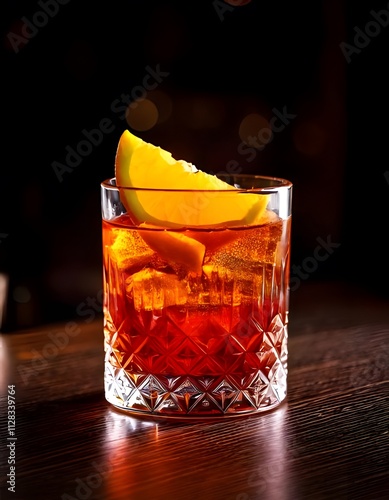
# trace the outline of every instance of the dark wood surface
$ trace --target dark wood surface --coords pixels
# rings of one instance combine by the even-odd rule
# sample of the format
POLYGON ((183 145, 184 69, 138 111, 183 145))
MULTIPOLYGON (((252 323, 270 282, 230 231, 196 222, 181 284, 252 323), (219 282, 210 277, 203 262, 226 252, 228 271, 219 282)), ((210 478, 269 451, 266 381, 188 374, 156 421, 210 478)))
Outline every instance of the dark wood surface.
POLYGON ((389 499, 389 302, 341 286, 318 285, 297 291, 291 299, 288 394, 287 401, 274 411, 255 416, 217 422, 183 423, 133 418, 112 408, 103 398, 103 360, 102 321, 100 317, 89 323, 80 318, 71 323, 49 325, 24 332, 1 335, 1 499, 61 499, 154 500, 176 499, 234 500, 365 499, 389 499), (16 416, 15 435, 15 493, 8 491, 6 481, 9 470, 10 441, 7 426, 7 385, 15 385, 16 416))

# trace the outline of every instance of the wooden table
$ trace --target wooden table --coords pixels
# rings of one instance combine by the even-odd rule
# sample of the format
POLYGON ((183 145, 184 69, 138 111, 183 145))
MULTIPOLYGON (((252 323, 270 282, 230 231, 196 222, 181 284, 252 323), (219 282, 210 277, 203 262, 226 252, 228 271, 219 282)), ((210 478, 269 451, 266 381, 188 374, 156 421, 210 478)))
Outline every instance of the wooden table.
POLYGON ((40 499, 175 500, 188 499, 233 500, 368 499, 376 500, 389 498, 389 302, 320 285, 295 294, 291 301, 288 400, 276 410, 261 415, 210 423, 177 423, 148 421, 128 416, 112 408, 104 399, 102 374, 103 360, 102 323, 100 316, 90 323, 81 318, 69 322, 1 336, 1 416, 2 448, 1 499, 40 499), (16 423, 13 437, 7 427, 7 390, 10 385, 15 386, 16 423), (14 474, 15 493, 7 491, 7 475, 14 474), (15 470, 10 469, 9 459, 15 461, 15 470))

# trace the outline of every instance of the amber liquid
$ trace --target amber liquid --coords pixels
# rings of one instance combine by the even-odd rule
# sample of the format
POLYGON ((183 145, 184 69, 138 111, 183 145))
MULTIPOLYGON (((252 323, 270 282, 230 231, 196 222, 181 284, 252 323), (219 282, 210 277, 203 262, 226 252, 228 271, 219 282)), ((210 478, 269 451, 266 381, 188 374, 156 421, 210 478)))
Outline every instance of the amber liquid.
POLYGON ((159 230, 135 228, 126 214, 108 222, 103 220, 103 244, 105 292, 104 311, 105 350, 106 354, 105 388, 108 401, 131 412, 152 414, 167 417, 191 416, 196 417, 229 416, 260 411, 277 405, 286 397, 287 355, 287 335, 290 220, 281 220, 271 213, 264 224, 256 227, 213 230, 184 230, 184 234, 205 246, 205 253, 201 268, 195 272, 181 261, 177 262, 174 255, 162 257, 149 243, 159 236, 159 230))

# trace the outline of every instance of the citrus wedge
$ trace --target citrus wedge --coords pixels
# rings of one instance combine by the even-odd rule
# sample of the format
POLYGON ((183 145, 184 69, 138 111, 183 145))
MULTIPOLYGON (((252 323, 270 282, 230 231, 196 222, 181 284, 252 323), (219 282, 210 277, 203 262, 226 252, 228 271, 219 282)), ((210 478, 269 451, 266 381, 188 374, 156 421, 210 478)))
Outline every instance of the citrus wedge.
POLYGON ((241 226, 254 223, 265 209, 269 196, 242 192, 217 177, 198 170, 192 164, 182 160, 175 160, 170 153, 137 137, 126 129, 120 138, 116 154, 115 163, 116 184, 119 188, 121 200, 127 210, 136 218, 138 223, 144 222, 166 228, 221 227, 241 226))
POLYGON ((139 225, 139 233, 144 241, 149 245, 149 247, 157 252, 161 258, 170 263, 170 261, 183 266, 189 271, 197 274, 201 274, 205 251, 205 245, 194 239, 180 232, 167 231, 159 229, 157 230, 150 230, 150 226, 143 223, 139 225))

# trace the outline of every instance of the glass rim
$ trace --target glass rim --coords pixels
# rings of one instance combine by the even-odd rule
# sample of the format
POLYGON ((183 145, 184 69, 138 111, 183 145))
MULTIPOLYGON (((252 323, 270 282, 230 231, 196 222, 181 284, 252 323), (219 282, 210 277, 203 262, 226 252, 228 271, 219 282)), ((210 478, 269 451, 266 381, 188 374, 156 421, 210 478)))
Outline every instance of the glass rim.
POLYGON ((130 186, 121 186, 116 184, 116 177, 107 178, 100 183, 101 187, 108 190, 126 190, 131 191, 170 192, 212 192, 235 193, 239 192, 243 193, 252 192, 267 194, 275 193, 282 189, 290 189, 294 186, 292 182, 282 177, 269 176, 254 174, 230 174, 224 173, 222 174, 214 174, 220 179, 227 178, 227 177, 238 180, 243 179, 262 181, 269 185, 248 188, 236 187, 236 189, 202 189, 194 188, 154 188, 130 186))

